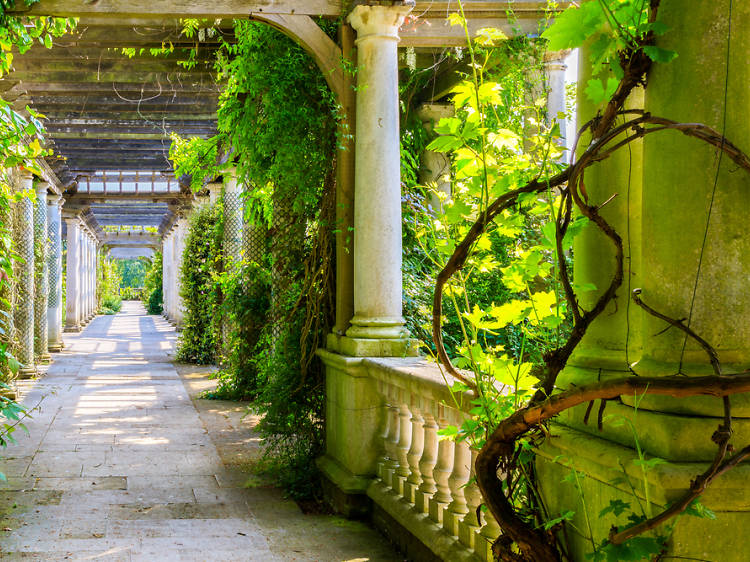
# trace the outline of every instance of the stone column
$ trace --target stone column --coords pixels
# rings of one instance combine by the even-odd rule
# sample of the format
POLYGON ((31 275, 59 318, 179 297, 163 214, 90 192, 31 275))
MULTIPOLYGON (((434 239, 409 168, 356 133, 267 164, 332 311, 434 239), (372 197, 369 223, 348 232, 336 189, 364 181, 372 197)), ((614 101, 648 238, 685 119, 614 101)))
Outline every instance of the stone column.
MULTIPOLYGON (((561 138, 564 146, 566 146, 566 133, 567 119, 563 116, 566 112, 566 92, 565 73, 567 66, 564 61, 570 51, 559 51, 545 54, 544 66, 547 90, 547 124, 551 126, 556 123, 559 125, 561 138)), ((570 157, 569 153, 563 156, 564 160, 569 161, 570 157)))
POLYGON ((81 310, 82 324, 86 325, 90 319, 90 239, 84 225, 81 232, 82 248, 82 259, 81 263, 82 281, 82 292, 81 290, 82 303, 81 310))
POLYGON ((35 352, 36 357, 42 362, 48 362, 51 358, 48 349, 48 325, 47 321, 49 286, 49 279, 48 258, 49 252, 47 214, 48 210, 47 199, 48 184, 44 182, 39 182, 36 187, 36 200, 34 206, 34 235, 35 245, 39 252, 34 257, 39 259, 35 263, 35 299, 34 306, 35 320, 34 324, 35 352))
MULTIPOLYGON (((16 264, 16 281, 17 299, 14 316, 17 338, 16 358, 22 365, 18 375, 22 378, 28 378, 36 373, 34 358, 34 329, 35 323, 34 302, 34 202, 29 197, 23 197, 15 205, 15 249, 21 259, 16 264)), ((33 179, 29 171, 23 170, 20 176, 20 190, 31 190, 33 179)))
MULTIPOLYGON (((713 373, 706 353, 682 332, 633 305, 631 289, 642 288, 642 301, 667 316, 682 320, 714 347, 726 374, 745 370, 750 362, 750 295, 746 287, 750 272, 750 240, 746 233, 746 210, 750 202, 750 174, 713 147, 672 130, 654 133, 585 173, 589 204, 598 205, 615 193, 619 196, 601 210, 603 215, 625 239, 625 278, 617 300, 591 325, 585 344, 566 369, 560 383, 585 384, 625 375, 629 366, 640 376, 682 375, 685 379, 713 373)), ((615 483, 623 473, 617 468, 637 465, 640 450, 664 462, 645 476, 654 514, 684 494, 692 479, 709 465, 717 450, 711 436, 723 422, 722 400, 715 397, 676 398, 646 395, 635 397, 631 394, 609 403, 602 431, 583 422, 586 405, 563 414, 553 432, 557 437, 544 446, 544 458, 555 459, 560 455, 573 462, 560 467, 551 460, 537 463, 540 485, 550 514, 584 494, 603 507, 615 499, 637 504, 628 483, 615 483), (627 419, 636 424, 638 452, 632 431, 608 420, 627 419), (576 486, 561 481, 573 468, 584 476, 576 486)), ((653 115, 683 122, 704 124, 722 133, 745 153, 750 152, 750 96, 747 60, 750 36, 742 31, 750 27, 750 6, 721 0, 710 3, 697 3, 688 10, 678 3, 663 3, 658 18, 671 31, 656 39, 658 47, 675 50, 680 55, 668 64, 653 64, 641 107, 653 115)), ((716 513, 716 521, 693 518, 675 518, 664 558, 707 557, 714 560, 739 561, 746 557, 726 541, 725 529, 746 529, 750 523, 750 510, 743 496, 750 470, 743 462, 713 483, 700 502, 716 513)), ((594 283, 601 292, 613 272, 613 245, 592 230, 583 234, 576 247, 576 280, 594 283)), ((750 395, 731 396, 734 447, 745 445, 750 427, 750 395)), ((570 558, 582 561, 591 544, 574 530, 568 540, 570 558)), ((595 541, 607 536, 614 518, 596 516, 593 508, 589 513, 595 541)), ((582 529, 588 522, 578 508, 571 529, 582 529)), ((584 121, 593 114, 590 105, 581 115, 584 121)), ((590 296, 581 302, 588 309, 590 296)))
MULTIPOLYGON (((451 166, 450 158, 444 153, 425 150, 422 155, 419 180, 422 185, 431 187, 433 191, 429 195, 427 205, 436 213, 442 213, 441 193, 447 198, 451 196, 451 184, 450 180, 451 166)), ((424 104, 418 109, 417 113, 428 133, 432 133, 434 126, 443 118, 452 117, 455 113, 452 104, 432 104, 424 104)))
POLYGON ((48 236, 50 244, 48 258, 49 286, 47 315, 48 335, 48 350, 52 352, 60 352, 63 346, 62 335, 62 266, 61 207, 64 199, 58 195, 50 195, 47 200, 48 236))
POLYGON ((175 233, 175 258, 174 291, 174 306, 175 322, 178 328, 181 328, 184 318, 183 301, 181 295, 181 272, 185 242, 187 230, 187 218, 181 215, 177 222, 177 227, 175 233))
POLYGON ((409 5, 389 6, 356 6, 349 16, 349 21, 357 33, 358 66, 356 112, 354 252, 354 316, 347 334, 349 340, 341 351, 353 355, 403 355, 409 342, 402 315, 402 253, 399 130, 398 64, 397 59, 398 29, 413 6, 409 5))
POLYGON ((92 241, 92 255, 93 259, 92 276, 92 293, 93 317, 97 316, 99 311, 98 286, 99 282, 98 269, 100 259, 99 244, 98 240, 95 236, 92 241))
POLYGON ((67 229, 66 285, 66 319, 65 332, 77 332, 81 330, 81 321, 82 259, 82 240, 80 228, 80 220, 78 216, 65 217, 67 229))

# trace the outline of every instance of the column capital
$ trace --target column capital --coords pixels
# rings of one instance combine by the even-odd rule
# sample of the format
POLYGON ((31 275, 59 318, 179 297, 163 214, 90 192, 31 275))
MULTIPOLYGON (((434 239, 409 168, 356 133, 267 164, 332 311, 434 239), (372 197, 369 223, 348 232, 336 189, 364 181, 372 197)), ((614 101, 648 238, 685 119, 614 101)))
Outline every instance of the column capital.
POLYGON ((41 181, 36 183, 35 190, 38 196, 46 196, 50 184, 45 181, 41 181))
POLYGON ((556 51, 549 51, 545 52, 543 60, 545 68, 559 69, 564 70, 567 66, 564 61, 572 51, 569 48, 564 50, 556 51))
POLYGON ((61 208, 64 203, 64 198, 58 194, 53 192, 47 195, 47 202, 48 206, 52 206, 56 205, 61 208))
POLYGON ((405 18, 415 6, 414 0, 405 0, 401 3, 390 6, 382 6, 356 5, 346 19, 357 33, 356 43, 364 39, 377 38, 399 40, 398 30, 403 23, 405 18))
POLYGON ((33 175, 32 171, 27 168, 23 166, 19 166, 18 168, 18 172, 19 176, 22 180, 31 180, 33 179, 33 175))
POLYGON ((453 105, 449 103, 424 103, 417 108, 417 115, 422 122, 424 126, 428 131, 432 130, 433 124, 438 123, 443 118, 453 117, 455 114, 455 110, 453 105))

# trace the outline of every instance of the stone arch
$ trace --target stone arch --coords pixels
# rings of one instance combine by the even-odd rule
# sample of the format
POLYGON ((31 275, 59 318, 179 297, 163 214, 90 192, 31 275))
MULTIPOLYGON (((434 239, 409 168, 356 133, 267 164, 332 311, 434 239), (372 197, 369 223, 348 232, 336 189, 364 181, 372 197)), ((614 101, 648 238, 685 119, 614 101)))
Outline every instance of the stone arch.
POLYGON ((315 22, 311 17, 302 15, 252 13, 250 17, 251 20, 265 23, 287 35, 300 45, 307 52, 311 55, 319 67, 328 85, 338 100, 342 100, 344 83, 343 69, 341 64, 342 56, 342 51, 336 44, 315 22))

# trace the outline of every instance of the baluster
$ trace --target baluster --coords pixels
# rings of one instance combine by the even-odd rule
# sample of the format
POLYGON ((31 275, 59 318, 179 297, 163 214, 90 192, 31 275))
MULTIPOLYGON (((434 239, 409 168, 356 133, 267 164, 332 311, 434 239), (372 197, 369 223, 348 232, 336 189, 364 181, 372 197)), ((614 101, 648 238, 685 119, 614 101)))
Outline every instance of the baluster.
MULTIPOLYGON (((400 400, 399 417, 399 439, 397 449, 398 466, 395 471, 393 487, 399 496, 403 496, 404 494, 406 480, 410 474, 408 459, 408 453, 411 447, 412 429, 412 425, 410 422, 412 415, 406 400, 400 400)), ((407 391, 400 391, 401 394, 407 391)))
MULTIPOLYGON (((451 490, 449 484, 449 479, 453 469, 454 453, 454 442, 449 439, 442 439, 438 441, 438 451, 437 462, 433 471, 433 477, 436 483, 436 492, 430 502, 430 518, 438 524, 442 524, 443 520, 443 513, 445 509, 452 500, 451 490)), ((439 405, 439 426, 442 430, 450 424, 445 417, 445 406, 439 405)))
POLYGON ((383 481, 387 487, 393 488, 394 476, 395 471, 398 467, 398 450, 399 428, 399 412, 397 390, 392 386, 388 384, 387 389, 388 411, 389 423, 388 434, 385 441, 386 454, 387 459, 384 465, 383 473, 383 481))
MULTIPOLYGON (((445 529, 453 536, 459 536, 459 524, 465 517, 469 510, 464 487, 469 481, 471 465, 471 451, 468 443, 465 439, 464 441, 456 442, 454 446, 454 458, 453 469, 448 482, 451 490, 452 500, 445 511, 443 524, 445 529)), ((457 416, 457 422, 460 424, 462 420, 462 416, 457 416)))
POLYGON ((382 456, 378 460, 376 466, 376 473, 379 478, 385 479, 385 467, 388 460, 387 441, 390 431, 391 419, 386 390, 386 384, 378 380, 377 385, 379 393, 383 396, 384 406, 384 413, 383 430, 379 435, 383 452, 382 456))
POLYGON ((412 404, 411 431, 412 429, 411 445, 407 454, 407 459, 409 467, 409 475, 406 480, 404 488, 404 496, 410 504, 414 504, 416 500, 416 492, 422 482, 422 478, 419 466, 419 462, 422 456, 424 448, 424 419, 418 406, 412 404))
POLYGON ((419 468, 422 479, 422 482, 417 491, 415 505, 417 510, 424 513, 429 513, 429 501, 437 489, 433 474, 433 471, 437 461, 438 449, 437 434, 438 426, 432 414, 425 412, 423 414, 424 422, 423 426, 424 430, 424 439, 423 452, 419 462, 419 468))
POLYGON ((475 479, 475 465, 478 451, 471 449, 470 472, 470 483, 464 487, 464 495, 466 499, 467 507, 467 512, 459 526, 459 536, 460 542, 472 550, 476 551, 476 539, 481 525, 477 518, 477 508, 482 504, 482 496, 475 479))
POLYGON ((480 557, 484 556, 484 559, 488 562, 493 562, 494 558, 492 550, 492 546, 494 542, 500 535, 502 531, 499 525, 492 514, 487 510, 482 512, 485 523, 480 530, 478 543, 484 543, 482 548, 476 548, 480 557))

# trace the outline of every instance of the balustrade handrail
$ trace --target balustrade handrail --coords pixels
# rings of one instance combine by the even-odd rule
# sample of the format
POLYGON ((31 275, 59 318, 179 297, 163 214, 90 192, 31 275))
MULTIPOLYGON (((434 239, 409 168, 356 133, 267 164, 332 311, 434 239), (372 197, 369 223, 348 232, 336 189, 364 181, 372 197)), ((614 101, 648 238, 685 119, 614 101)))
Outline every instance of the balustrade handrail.
POLYGON ((435 363, 422 358, 366 358, 362 362, 369 376, 376 380, 395 386, 401 389, 444 404, 446 407, 468 413, 472 406, 470 401, 475 397, 470 391, 462 392, 452 392, 449 386, 450 379, 442 373, 441 368, 435 363))

